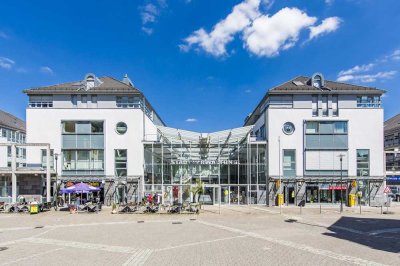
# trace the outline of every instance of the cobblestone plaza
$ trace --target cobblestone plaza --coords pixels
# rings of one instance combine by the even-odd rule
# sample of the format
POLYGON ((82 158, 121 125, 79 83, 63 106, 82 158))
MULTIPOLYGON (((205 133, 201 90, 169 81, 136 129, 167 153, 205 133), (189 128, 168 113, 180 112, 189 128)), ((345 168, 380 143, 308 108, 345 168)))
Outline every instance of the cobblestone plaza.
POLYGON ((298 208, 283 207, 281 215, 278 208, 269 208, 258 206, 233 206, 227 205, 220 208, 213 206, 206 206, 199 215, 112 215, 107 208, 98 214, 70 214, 62 211, 41 213, 37 215, 17 214, 0 214, 0 265, 235 265, 399 265, 400 221, 400 206, 392 207, 393 215, 382 215, 379 208, 365 207, 361 216, 356 208, 346 208, 342 217, 336 208, 326 207, 320 212, 319 208, 303 208, 301 215, 298 208))

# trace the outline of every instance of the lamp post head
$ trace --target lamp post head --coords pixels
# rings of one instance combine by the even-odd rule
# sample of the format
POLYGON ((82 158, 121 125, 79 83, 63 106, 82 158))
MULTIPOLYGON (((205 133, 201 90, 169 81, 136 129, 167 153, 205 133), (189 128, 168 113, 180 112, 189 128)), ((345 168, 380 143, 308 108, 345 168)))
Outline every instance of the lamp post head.
POLYGON ((345 157, 345 154, 340 154, 336 157, 340 157, 339 158, 342 163, 343 157, 345 157))

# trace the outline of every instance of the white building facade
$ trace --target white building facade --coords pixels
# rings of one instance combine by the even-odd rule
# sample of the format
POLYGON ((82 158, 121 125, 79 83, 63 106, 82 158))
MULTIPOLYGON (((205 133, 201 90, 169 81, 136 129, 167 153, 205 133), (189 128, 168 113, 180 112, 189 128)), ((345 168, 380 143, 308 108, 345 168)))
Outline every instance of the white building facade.
POLYGON ((29 97, 29 105, 26 111, 27 143, 47 143, 46 148, 27 147, 27 167, 46 169, 48 164, 53 171, 47 171, 47 179, 51 175, 52 189, 47 188, 45 193, 53 195, 61 188, 79 182, 85 182, 101 188, 100 198, 104 203, 136 201, 147 194, 156 194, 162 202, 177 202, 194 201, 192 189, 200 181, 204 186, 203 201, 210 204, 291 204, 295 205, 314 204, 335 204, 343 201, 351 205, 357 197, 359 203, 367 205, 382 201, 385 171, 383 139, 383 110, 381 103, 382 90, 324 80, 323 74, 316 74, 311 77, 300 76, 268 91, 256 108, 246 119, 243 127, 210 133, 200 133, 166 127, 145 97, 132 83, 126 75, 122 81, 109 77, 98 78, 93 74, 87 74, 83 80, 53 86, 29 89, 24 91, 29 97))
MULTIPOLYGON (((5 199, 11 198, 12 192, 12 177, 18 168, 26 167, 26 149, 23 145, 25 142, 26 137, 25 130, 25 122, 11 114, 0 110, 0 198, 5 199)), ((24 188, 20 189, 23 193, 24 188)), ((19 191, 19 187, 15 188, 19 191)), ((24 184, 23 179, 21 184, 24 184)))
POLYGON ((384 176, 383 128, 384 118, 380 98, 384 91, 373 88, 358 86, 330 81, 325 81, 322 74, 316 74, 311 77, 298 77, 268 91, 253 113, 246 118, 245 125, 254 125, 253 131, 256 136, 267 141, 267 157, 268 205, 276 204, 278 194, 283 194, 285 204, 338 203, 343 196, 343 201, 349 203, 349 198, 359 198, 359 202, 363 204, 373 204, 381 199, 382 195, 384 176))
MULTIPOLYGON (((100 195, 102 202, 125 201, 135 195, 139 197, 141 189, 140 182, 143 177, 143 141, 145 137, 157 136, 156 125, 163 125, 163 123, 141 92, 135 88, 127 76, 121 81, 108 77, 99 78, 92 74, 87 74, 82 81, 68 83, 46 87, 29 89, 24 91, 29 97, 29 105, 26 111, 27 125, 27 143, 51 143, 51 166, 56 169, 56 174, 52 176, 53 184, 53 195, 56 181, 57 181, 57 190, 72 183, 85 182, 101 187, 102 191, 100 195)), ((28 149, 27 154, 28 165, 33 167, 43 165, 46 160, 46 151, 28 149)))

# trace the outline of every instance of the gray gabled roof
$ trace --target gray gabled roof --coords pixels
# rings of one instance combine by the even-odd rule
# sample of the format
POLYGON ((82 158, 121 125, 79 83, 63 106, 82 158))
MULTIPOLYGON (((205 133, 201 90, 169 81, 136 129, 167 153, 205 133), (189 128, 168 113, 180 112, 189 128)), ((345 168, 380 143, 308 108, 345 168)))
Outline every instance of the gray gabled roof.
POLYGON ((2 127, 14 130, 23 132, 24 134, 26 131, 26 126, 25 122, 11 114, 0 110, 0 127, 2 127))
POLYGON ((395 131, 400 131, 400 114, 397 114, 397 115, 387 120, 384 124, 384 128, 385 134, 390 134, 395 131))
POLYGON ((368 94, 373 95, 381 95, 385 93, 385 91, 377 88, 357 85, 350 84, 334 81, 324 80, 324 87, 320 88, 311 85, 311 77, 302 76, 298 76, 290 80, 267 91, 265 95, 251 114, 247 117, 245 121, 244 126, 250 125, 256 122, 261 111, 260 109, 262 105, 270 95, 282 95, 305 94, 339 94, 362 95, 368 94))
POLYGON ((108 76, 100 77, 101 84, 87 90, 85 89, 86 87, 84 81, 71 82, 49 86, 44 87, 32 88, 22 91, 28 95, 43 94, 141 94, 141 92, 130 84, 125 83, 108 76))
POLYGON ((304 76, 299 76, 282 84, 269 90, 267 94, 293 94, 324 93, 328 92, 338 94, 352 94, 356 93, 371 94, 382 94, 386 91, 375 88, 364 86, 343 83, 335 81, 326 80, 323 88, 322 89, 315 87, 311 85, 311 78, 304 76))

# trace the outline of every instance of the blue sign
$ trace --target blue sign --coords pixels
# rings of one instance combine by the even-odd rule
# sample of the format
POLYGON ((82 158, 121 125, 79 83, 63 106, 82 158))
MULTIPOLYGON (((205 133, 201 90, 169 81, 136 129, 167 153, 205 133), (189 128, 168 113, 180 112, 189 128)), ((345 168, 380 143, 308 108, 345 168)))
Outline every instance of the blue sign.
POLYGON ((390 176, 385 179, 388 181, 400 181, 400 176, 390 176))

